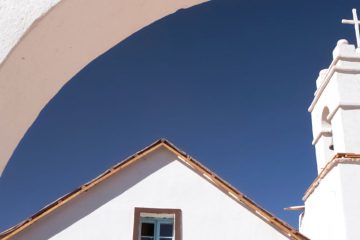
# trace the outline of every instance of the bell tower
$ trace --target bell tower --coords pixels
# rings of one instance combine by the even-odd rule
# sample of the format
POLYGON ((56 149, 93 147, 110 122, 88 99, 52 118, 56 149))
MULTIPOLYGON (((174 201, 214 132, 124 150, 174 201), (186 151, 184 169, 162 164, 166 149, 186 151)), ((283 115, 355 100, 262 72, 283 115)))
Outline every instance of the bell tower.
POLYGON ((333 52, 333 61, 328 69, 321 70, 319 76, 316 81, 317 89, 314 95, 314 99, 308 110, 311 114, 313 130, 313 140, 312 144, 315 146, 318 172, 319 174, 327 164, 336 154, 343 153, 360 153, 360 49, 350 44, 345 40, 339 40, 333 52))
POLYGON ((357 17, 356 10, 353 8, 353 20, 342 20, 346 24, 354 24, 357 41, 357 48, 346 40, 339 40, 333 52, 333 59, 328 69, 321 70, 315 84, 317 88, 312 102, 308 110, 311 114, 313 133, 313 139, 312 143, 315 147, 318 175, 304 195, 305 209, 300 218, 300 231, 311 239, 316 240, 326 239, 331 240, 341 240, 360 239, 360 231, 359 227, 360 219, 360 39, 359 28, 360 22, 357 17))

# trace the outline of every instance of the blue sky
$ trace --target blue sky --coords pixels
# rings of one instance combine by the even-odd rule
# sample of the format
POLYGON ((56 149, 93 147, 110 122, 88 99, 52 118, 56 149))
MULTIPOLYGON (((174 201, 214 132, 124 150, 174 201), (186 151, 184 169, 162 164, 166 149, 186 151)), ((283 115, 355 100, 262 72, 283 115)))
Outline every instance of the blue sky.
POLYGON ((160 138, 166 138, 208 167, 263 207, 297 228, 298 212, 283 212, 284 207, 302 204, 301 197, 316 176, 316 167, 314 150, 311 144, 312 139, 310 114, 306 111, 312 100, 318 71, 330 64, 332 51, 338 39, 345 38, 355 43, 354 27, 340 24, 342 18, 351 18, 351 8, 360 6, 358 2, 349 0, 288 1, 283 0, 269 1, 219 1, 215 0, 174 14, 158 21, 133 35, 88 65, 71 80, 49 103, 18 146, 0 180, 0 230, 10 227, 37 211, 45 205, 93 178, 114 164, 160 138))

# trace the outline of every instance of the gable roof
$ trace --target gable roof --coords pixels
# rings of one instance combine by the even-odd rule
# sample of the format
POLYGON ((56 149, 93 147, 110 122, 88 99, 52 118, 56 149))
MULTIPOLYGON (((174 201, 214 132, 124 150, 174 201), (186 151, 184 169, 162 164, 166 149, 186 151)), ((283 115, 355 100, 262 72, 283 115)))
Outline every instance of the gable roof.
POLYGON ((30 226, 37 221, 46 216, 63 205, 110 177, 116 173, 120 172, 141 158, 159 148, 164 147, 176 155, 177 155, 178 159, 188 165, 194 170, 214 184, 243 206, 283 234, 291 239, 308 239, 297 230, 264 209, 228 183, 222 179, 199 162, 187 154, 165 139, 160 139, 152 144, 110 168, 100 175, 69 193, 63 196, 46 206, 30 217, 16 225, 0 233, 0 239, 9 239, 30 226))

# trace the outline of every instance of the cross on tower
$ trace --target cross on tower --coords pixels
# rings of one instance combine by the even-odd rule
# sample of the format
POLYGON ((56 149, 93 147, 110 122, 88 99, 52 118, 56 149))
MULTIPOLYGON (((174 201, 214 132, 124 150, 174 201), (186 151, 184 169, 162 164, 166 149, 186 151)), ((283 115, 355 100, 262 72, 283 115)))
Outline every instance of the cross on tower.
POLYGON ((357 12, 355 8, 353 9, 352 10, 353 16, 353 20, 347 20, 343 19, 342 22, 344 24, 354 24, 355 28, 355 31, 357 43, 357 47, 360 48, 360 33, 359 28, 360 22, 357 16, 357 12))

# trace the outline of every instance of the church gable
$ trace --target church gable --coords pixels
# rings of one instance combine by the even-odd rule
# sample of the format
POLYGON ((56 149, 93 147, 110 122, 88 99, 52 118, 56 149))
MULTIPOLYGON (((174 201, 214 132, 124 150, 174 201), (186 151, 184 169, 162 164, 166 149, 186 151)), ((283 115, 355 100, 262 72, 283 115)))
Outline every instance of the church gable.
POLYGON ((165 140, 160 140, 110 169, 100 176, 45 208, 41 212, 2 235, 10 237, 16 234, 16 239, 135 239, 135 235, 139 238, 139 230, 143 224, 150 229, 155 226, 173 226, 173 232, 169 232, 176 240, 187 239, 236 239, 241 238, 254 239, 306 239, 302 235, 255 204, 212 172, 165 140))

